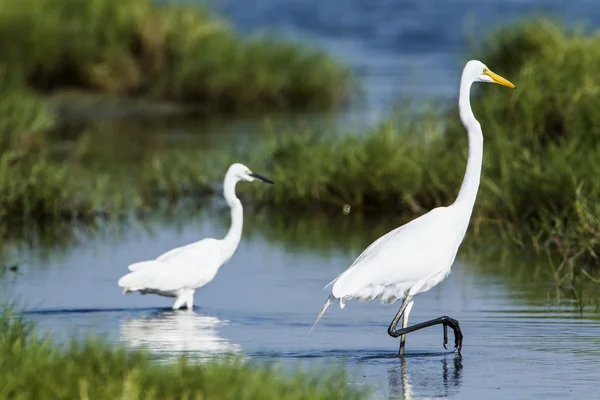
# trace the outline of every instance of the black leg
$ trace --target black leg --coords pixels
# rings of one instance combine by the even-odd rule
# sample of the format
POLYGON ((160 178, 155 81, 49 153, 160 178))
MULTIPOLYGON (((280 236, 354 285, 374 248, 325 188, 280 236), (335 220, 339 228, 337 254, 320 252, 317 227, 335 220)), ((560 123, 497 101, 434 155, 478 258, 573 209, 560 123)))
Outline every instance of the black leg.
MULTIPOLYGON (((463 336, 458 321, 447 316, 443 316, 435 319, 397 330, 397 325, 400 320, 401 313, 399 312, 390 325, 388 329, 388 334, 395 338, 402 336, 408 333, 416 331, 430 326, 442 324, 444 331, 444 348, 446 348, 448 339, 447 336, 447 330, 448 326, 453 330, 455 338, 455 351, 459 353, 462 347, 463 336)), ((404 312, 404 305, 400 311, 404 312)))

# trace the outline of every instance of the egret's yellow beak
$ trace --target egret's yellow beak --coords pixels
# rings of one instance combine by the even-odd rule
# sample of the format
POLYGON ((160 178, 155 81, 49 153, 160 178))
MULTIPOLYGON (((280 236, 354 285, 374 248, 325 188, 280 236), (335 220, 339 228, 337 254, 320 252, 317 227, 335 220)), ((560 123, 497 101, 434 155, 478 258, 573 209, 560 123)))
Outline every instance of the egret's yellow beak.
POLYGON ((515 88, 516 86, 512 83, 506 79, 500 76, 488 69, 486 69, 483 73, 483 74, 488 76, 496 83, 511 88, 515 88))

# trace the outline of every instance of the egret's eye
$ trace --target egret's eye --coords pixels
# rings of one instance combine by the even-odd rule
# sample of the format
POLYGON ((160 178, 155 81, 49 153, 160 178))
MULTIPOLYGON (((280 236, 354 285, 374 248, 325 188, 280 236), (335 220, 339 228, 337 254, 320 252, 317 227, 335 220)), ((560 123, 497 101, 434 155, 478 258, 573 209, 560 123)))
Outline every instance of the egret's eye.
POLYGON ((246 170, 246 174, 249 175, 251 174, 251 171, 250 170, 246 170))

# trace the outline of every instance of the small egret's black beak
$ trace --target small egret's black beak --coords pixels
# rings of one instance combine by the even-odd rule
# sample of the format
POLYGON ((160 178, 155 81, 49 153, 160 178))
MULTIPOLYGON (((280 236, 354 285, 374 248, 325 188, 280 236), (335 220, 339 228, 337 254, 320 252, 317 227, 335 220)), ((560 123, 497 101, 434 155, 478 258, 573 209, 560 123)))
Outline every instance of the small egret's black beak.
POLYGON ((264 182, 272 184, 274 184, 275 183, 271 180, 265 177, 255 173, 250 173, 249 176, 256 178, 263 181, 264 182))

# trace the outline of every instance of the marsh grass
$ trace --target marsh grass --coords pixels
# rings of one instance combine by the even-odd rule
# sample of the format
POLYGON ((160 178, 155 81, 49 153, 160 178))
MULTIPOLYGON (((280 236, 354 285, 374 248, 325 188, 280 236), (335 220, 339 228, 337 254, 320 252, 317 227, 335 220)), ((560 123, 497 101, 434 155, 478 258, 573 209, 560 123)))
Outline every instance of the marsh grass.
POLYGON ((2 372, 2 383, 0 387, 0 397, 24 399, 51 398, 66 399, 79 398, 110 399, 240 399, 364 399, 367 391, 349 387, 345 373, 335 372, 320 376, 304 372, 288 373, 275 366, 249 363, 234 358, 212 361, 205 364, 195 364, 182 358, 177 362, 164 364, 155 363, 150 353, 143 351, 130 351, 120 347, 112 347, 102 341, 90 338, 84 341, 61 345, 48 338, 41 337, 36 331, 34 325, 6 309, 0 316, 0 368, 2 372))
POLYGON ((251 189, 254 201, 273 207, 281 206, 293 210, 308 211, 318 209, 340 212, 347 203, 353 213, 405 213, 416 214, 425 210, 448 202, 456 192, 464 171, 463 153, 453 154, 446 150, 439 136, 425 141, 411 133, 424 127, 419 122, 402 128, 388 122, 364 136, 352 135, 335 136, 314 134, 273 136, 271 142, 265 147, 263 160, 267 160, 261 170, 267 171, 277 184, 265 191, 255 187, 251 189))
POLYGON ((57 3, 49 0, 5 0, 0 3, 0 182, 0 219, 67 220, 119 215, 147 210, 164 201, 173 202, 184 196, 202 198, 211 193, 216 176, 210 172, 217 168, 204 168, 207 158, 190 159, 171 154, 143 158, 129 175, 93 167, 80 155, 86 151, 85 134, 75 145, 73 150, 57 154, 51 150, 51 138, 64 128, 58 125, 49 100, 39 94, 72 89, 154 99, 168 99, 200 105, 204 111, 251 111, 260 109, 334 106, 344 99, 348 75, 346 69, 324 53, 299 44, 258 37, 243 38, 204 8, 179 5, 159 5, 148 0, 68 0, 57 3))
POLYGON ((181 152, 167 152, 149 157, 143 161, 139 171, 139 188, 142 197, 148 204, 159 199, 173 203, 183 199, 195 199, 199 200, 214 195, 227 170, 229 156, 223 157, 219 155, 207 156, 204 152, 196 154, 185 154, 181 152))
POLYGON ((348 70, 323 52, 299 43, 293 43, 261 36, 242 37, 225 22, 202 7, 170 4, 157 4, 149 0, 65 0, 57 3, 51 0, 3 0, 0 4, 0 64, 10 71, 12 79, 22 82, 35 91, 44 93, 75 89, 117 95, 171 100, 198 104, 198 111, 244 112, 278 109, 337 106, 346 99, 348 86, 348 70))
POLYGON ((14 221, 32 220, 36 221, 80 219, 125 210, 125 206, 136 206, 135 193, 111 187, 109 177, 101 173, 94 173, 66 157, 60 160, 56 160, 48 154, 48 138, 44 128, 52 125, 51 117, 37 99, 21 91, 14 92, 0 90, 0 118, 3 122, 0 126, 0 222, 7 223, 14 221))

